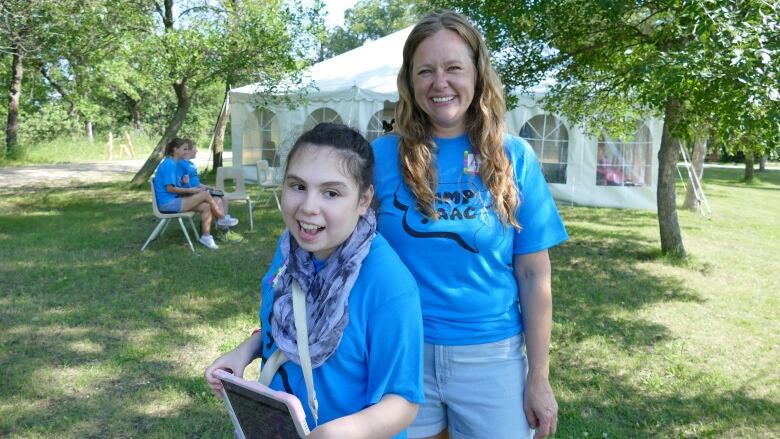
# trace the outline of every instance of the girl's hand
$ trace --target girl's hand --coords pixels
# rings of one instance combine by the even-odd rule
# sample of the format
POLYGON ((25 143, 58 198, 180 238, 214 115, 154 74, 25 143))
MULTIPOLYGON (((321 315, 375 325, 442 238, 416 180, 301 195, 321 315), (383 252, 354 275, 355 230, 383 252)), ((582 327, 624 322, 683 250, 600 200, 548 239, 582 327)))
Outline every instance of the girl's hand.
POLYGON ((258 331, 234 349, 218 358, 210 365, 205 370, 204 375, 208 385, 217 397, 221 398, 222 385, 220 380, 213 375, 213 372, 218 369, 222 369, 230 371, 233 375, 243 378, 243 374, 246 367, 255 357, 255 352, 260 348, 261 338, 260 332, 258 331))
POLYGON ((184 175, 181 179, 182 184, 186 185, 189 184, 189 179, 190 181, 189 175, 184 175))
POLYGON ((245 357, 237 352, 238 348, 231 351, 218 358, 210 365, 206 369, 204 373, 205 378, 209 387, 218 398, 222 398, 222 385, 220 380, 213 375, 214 371, 221 369, 226 370, 234 375, 238 377, 243 377, 244 370, 248 364, 243 358, 245 357))

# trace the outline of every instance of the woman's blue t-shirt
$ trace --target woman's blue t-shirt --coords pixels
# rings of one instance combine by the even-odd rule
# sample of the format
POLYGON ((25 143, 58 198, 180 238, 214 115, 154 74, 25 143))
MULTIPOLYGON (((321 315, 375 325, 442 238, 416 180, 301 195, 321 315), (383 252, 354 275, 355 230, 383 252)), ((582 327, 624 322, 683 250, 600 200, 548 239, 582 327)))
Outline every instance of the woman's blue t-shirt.
POLYGON ((182 176, 187 175, 189 176, 189 181, 187 185, 180 184, 185 187, 192 188, 196 188, 200 186, 200 181, 198 172, 197 168, 194 163, 189 160, 181 159, 178 164, 181 168, 181 172, 182 176))
POLYGON ((175 199, 177 195, 167 191, 166 186, 170 184, 174 186, 181 187, 181 177, 184 175, 182 169, 178 166, 176 161, 170 156, 166 156, 158 166, 153 179, 154 190, 158 206, 162 206, 175 199))
POLYGON ((375 184, 376 197, 379 202, 378 228, 414 276, 420 290, 426 342, 447 345, 461 345, 487 343, 504 339, 523 332, 519 305, 517 284, 513 269, 513 256, 541 251, 565 241, 568 237, 533 150, 523 139, 507 135, 505 139, 505 150, 513 167, 521 198, 516 217, 523 230, 518 231, 501 223, 491 206, 493 199, 478 174, 479 159, 474 156, 467 136, 435 139, 437 147, 434 164, 437 172, 436 204, 439 220, 428 220, 415 207, 417 203, 401 176, 398 155, 399 136, 391 135, 374 140, 373 145, 376 159, 375 184))
MULTIPOLYGON (((319 424, 355 413, 378 402, 385 394, 396 394, 413 403, 424 402, 422 375, 422 320, 419 295, 414 279, 384 238, 377 233, 348 299, 349 319, 337 351, 321 366, 312 370, 319 408, 319 424)), ((283 262, 279 247, 268 271, 262 280, 262 300, 260 308, 262 331, 262 360, 267 359, 278 348, 273 339, 270 321, 274 294, 272 282, 283 262)), ((307 391, 300 366, 288 361, 278 371, 269 387, 297 395, 304 408, 310 428, 314 429, 314 422, 307 404, 307 391)), ((406 438, 403 432, 395 438, 406 438)))

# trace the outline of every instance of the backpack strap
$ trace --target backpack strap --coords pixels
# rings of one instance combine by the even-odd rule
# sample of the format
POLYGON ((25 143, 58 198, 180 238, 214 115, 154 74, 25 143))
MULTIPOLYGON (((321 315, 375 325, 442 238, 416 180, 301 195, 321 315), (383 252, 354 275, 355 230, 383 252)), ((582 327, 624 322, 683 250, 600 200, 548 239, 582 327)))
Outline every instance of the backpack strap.
POLYGON ((262 366, 259 381, 262 385, 269 386, 278 370, 284 363, 288 361, 287 357, 281 349, 277 349, 265 362, 262 366))
POLYGON ((318 403, 314 386, 311 362, 309 351, 308 332, 305 295, 302 291, 297 281, 293 280, 292 284, 293 294, 293 310, 294 314, 298 349, 300 358, 301 366, 306 384, 308 397, 308 404, 315 422, 316 428, 318 416, 318 403))
MULTIPOLYGON (((306 317, 306 302, 305 295, 302 291, 297 281, 293 280, 292 286, 293 292, 292 299, 298 349, 303 374, 307 389, 308 399, 308 404, 315 422, 316 428, 318 416, 318 402, 316 398, 316 393, 314 388, 313 377, 308 340, 308 327, 306 317)), ((284 363, 288 361, 288 358, 281 349, 277 349, 266 361, 261 367, 259 382, 265 386, 269 386, 278 370, 284 363)))

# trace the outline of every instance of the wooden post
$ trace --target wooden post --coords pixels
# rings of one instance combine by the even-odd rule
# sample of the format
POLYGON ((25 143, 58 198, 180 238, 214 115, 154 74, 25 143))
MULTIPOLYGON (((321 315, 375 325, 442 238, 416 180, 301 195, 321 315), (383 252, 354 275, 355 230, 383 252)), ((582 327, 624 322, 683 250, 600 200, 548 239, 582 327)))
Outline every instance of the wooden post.
POLYGON ((129 154, 131 158, 135 158, 135 153, 134 146, 131 139, 129 132, 125 129, 124 134, 129 150, 129 154))
POLYGON ((113 136, 112 132, 108 132, 108 141, 106 145, 107 146, 106 155, 106 156, 108 160, 112 160, 113 158, 113 136))

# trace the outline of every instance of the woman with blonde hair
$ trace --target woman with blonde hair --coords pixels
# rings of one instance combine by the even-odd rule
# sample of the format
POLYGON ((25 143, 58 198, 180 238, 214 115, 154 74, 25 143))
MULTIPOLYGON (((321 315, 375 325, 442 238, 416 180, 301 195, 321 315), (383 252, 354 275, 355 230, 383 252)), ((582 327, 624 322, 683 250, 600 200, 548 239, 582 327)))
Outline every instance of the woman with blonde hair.
POLYGON ((522 139, 505 133, 503 88, 490 62, 490 55, 479 32, 460 14, 446 11, 428 14, 412 30, 403 48, 403 63, 398 75, 399 102, 396 111, 396 133, 374 141, 377 166, 374 180, 379 209, 379 228, 419 283, 424 323, 425 402, 409 432, 409 437, 496 438, 530 437, 534 427, 538 438, 556 433, 558 407, 549 382, 549 349, 552 321, 551 266, 547 249, 569 239, 531 147, 522 139))

